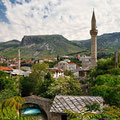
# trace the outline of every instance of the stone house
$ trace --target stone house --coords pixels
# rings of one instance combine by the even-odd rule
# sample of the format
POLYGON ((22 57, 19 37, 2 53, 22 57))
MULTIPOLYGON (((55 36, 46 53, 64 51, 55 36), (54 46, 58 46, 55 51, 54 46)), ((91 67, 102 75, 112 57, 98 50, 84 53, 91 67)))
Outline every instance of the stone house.
POLYGON ((60 69, 65 70, 69 70, 69 64, 68 63, 64 61, 60 61, 57 66, 59 70, 60 69))
POLYGON ((68 63, 69 65, 69 70, 72 70, 70 71, 75 70, 77 69, 77 64, 73 63, 68 63))
POLYGON ((54 100, 50 109, 51 116, 52 120, 70 120, 70 117, 66 115, 68 114, 65 113, 65 110, 68 110, 74 112, 81 113, 85 107, 87 105, 95 103, 99 103, 102 108, 103 106, 103 101, 104 101, 102 97, 96 96, 67 96, 57 95, 54 99, 54 100))

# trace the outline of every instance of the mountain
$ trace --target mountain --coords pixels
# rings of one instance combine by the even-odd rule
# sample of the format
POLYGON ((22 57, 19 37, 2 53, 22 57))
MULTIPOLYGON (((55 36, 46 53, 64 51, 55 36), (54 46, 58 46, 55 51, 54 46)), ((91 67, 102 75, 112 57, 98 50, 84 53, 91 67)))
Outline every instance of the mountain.
MULTIPOLYGON (((61 35, 36 35, 34 36, 24 36, 22 40, 20 41, 16 40, 12 40, 7 42, 1 42, 0 45, 0 54, 1 56, 5 56, 13 58, 13 57, 17 57, 17 52, 19 48, 21 51, 21 56, 25 58, 47 58, 54 57, 58 55, 73 55, 78 54, 76 53, 90 55, 91 43, 90 38, 89 40, 75 41, 70 41, 61 35)), ((108 57, 112 55, 113 55, 116 50, 120 50, 120 32, 116 33, 112 33, 104 34, 100 36, 96 37, 99 39, 97 40, 98 46, 98 57, 108 57)))
MULTIPOLYGON (((97 37, 97 43, 98 51, 98 55, 102 54, 109 55, 113 55, 115 51, 119 51, 120 49, 120 32, 115 32, 117 33, 112 33, 104 34, 100 36, 97 37)), ((87 40, 77 41, 73 41, 73 42, 81 47, 82 46, 84 46, 89 53, 91 46, 91 40, 89 39, 87 40)))
POLYGON ((0 46, 0 54, 5 56, 12 57, 16 57, 17 55, 17 50, 20 49, 22 57, 30 58, 35 57, 43 58, 47 57, 47 58, 59 55, 64 55, 78 52, 82 50, 78 45, 68 40, 64 37, 61 35, 37 35, 33 36, 24 36, 21 42, 13 40, 8 42, 1 43, 0 46))

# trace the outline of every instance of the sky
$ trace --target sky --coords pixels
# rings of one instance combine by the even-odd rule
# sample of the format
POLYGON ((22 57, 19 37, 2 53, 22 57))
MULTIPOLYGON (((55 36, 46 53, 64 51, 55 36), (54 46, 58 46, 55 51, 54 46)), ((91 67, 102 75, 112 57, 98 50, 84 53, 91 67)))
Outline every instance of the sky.
POLYGON ((15 39, 20 40, 22 39, 24 35, 43 35, 60 34, 70 40, 83 40, 91 38, 89 32, 91 28, 91 20, 93 9, 93 7, 95 12, 96 18, 98 33, 98 35, 101 35, 105 33, 120 32, 120 14, 119 16, 120 10, 120 0, 0 0, 0 42, 8 41, 11 40, 15 39))

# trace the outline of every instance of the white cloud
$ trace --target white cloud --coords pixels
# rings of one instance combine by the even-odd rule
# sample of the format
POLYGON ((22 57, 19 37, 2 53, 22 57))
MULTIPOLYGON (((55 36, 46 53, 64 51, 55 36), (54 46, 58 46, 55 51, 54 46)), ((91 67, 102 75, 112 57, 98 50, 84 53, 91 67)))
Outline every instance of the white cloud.
POLYGON ((39 34, 37 35, 44 34, 61 34, 71 40, 83 40, 89 38, 90 38, 89 32, 91 23, 92 11, 94 7, 95 9, 96 16, 97 22, 97 26, 99 31, 99 35, 104 33, 115 32, 120 31, 120 26, 119 28, 120 23, 120 19, 119 12, 120 14, 120 9, 119 4, 120 6, 120 0, 32 0, 28 3, 23 0, 17 0, 17 2, 21 2, 23 4, 13 4, 8 0, 3 0, 4 4, 7 8, 6 15, 10 23, 5 23, 1 21, 0 24, 0 39, 4 41, 10 40, 13 39, 17 39, 21 40, 24 35, 30 35, 39 34))

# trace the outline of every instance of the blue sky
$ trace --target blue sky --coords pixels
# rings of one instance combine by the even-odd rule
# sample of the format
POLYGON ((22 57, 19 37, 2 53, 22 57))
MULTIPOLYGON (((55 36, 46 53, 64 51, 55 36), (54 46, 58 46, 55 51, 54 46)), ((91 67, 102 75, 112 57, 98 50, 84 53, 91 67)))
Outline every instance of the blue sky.
POLYGON ((0 42, 15 39, 21 40, 24 35, 34 35, 57 34, 61 34, 70 40, 82 40, 90 38, 89 29, 90 31, 91 24, 91 20, 93 8, 95 9, 96 18, 97 22, 97 27, 100 35, 104 33, 120 32, 120 14, 119 16, 120 10, 120 0, 0 0, 0 42))

